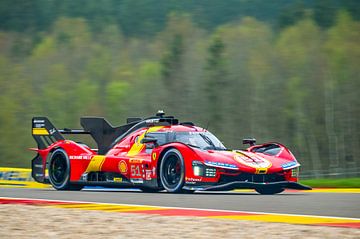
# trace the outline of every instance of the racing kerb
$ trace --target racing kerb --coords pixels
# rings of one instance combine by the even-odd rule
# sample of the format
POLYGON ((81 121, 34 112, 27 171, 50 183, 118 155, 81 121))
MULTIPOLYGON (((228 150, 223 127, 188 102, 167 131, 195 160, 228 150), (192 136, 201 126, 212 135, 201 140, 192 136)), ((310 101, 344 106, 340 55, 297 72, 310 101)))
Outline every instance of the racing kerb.
POLYGON ((176 216, 201 217, 230 220, 241 220, 267 222, 298 224, 308 225, 325 226, 339 227, 356 228, 360 229, 360 219, 352 218, 328 217, 301 215, 279 214, 238 211, 217 210, 201 209, 183 208, 169 207, 161 207, 142 205, 116 204, 98 203, 71 201, 46 200, 40 199, 16 198, 10 198, 2 197, 0 200, 0 204, 8 204, 29 205, 45 207, 74 209, 103 211, 117 213, 127 213, 142 214, 162 216, 176 216))
MULTIPOLYGON (((161 207, 142 205, 116 204, 95 203, 83 202, 58 201, 37 199, 11 198, 0 198, 0 204, 13 204, 30 205, 51 207, 60 208, 72 208, 84 210, 95 210, 122 213, 120 212, 143 214, 147 214, 165 216, 180 216, 203 217, 232 220, 243 220, 284 223, 312 225, 329 226, 356 228, 360 228, 360 219, 352 218, 330 217, 303 215, 282 214, 238 211, 214 210, 210 210, 187 208, 161 207)), ((35 182, 31 177, 31 170, 19 168, 0 168, 0 187, 45 188, 49 188, 49 185, 42 184, 35 182)), ((315 189, 306 193, 332 192, 333 193, 360 193, 360 189, 315 189)), ((250 191, 248 190, 234 190, 237 191, 250 191)))

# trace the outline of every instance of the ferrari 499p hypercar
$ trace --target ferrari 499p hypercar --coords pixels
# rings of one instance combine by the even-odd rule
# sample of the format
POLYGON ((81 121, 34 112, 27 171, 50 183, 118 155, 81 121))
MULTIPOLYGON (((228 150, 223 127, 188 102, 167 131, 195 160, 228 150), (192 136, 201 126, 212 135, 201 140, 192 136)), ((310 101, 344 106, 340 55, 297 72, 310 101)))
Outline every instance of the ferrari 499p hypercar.
POLYGON ((298 183, 300 165, 290 151, 281 144, 272 142, 259 145, 255 145, 255 139, 244 139, 243 143, 251 146, 245 150, 231 150, 226 148, 219 139, 207 130, 197 126, 190 122, 180 122, 172 116, 166 116, 162 111, 155 116, 146 118, 127 118, 127 124, 117 127, 112 127, 104 118, 94 117, 82 117, 80 122, 83 129, 58 129, 45 117, 33 117, 32 122, 32 134, 39 147, 32 149, 38 153, 32 161, 32 177, 39 183, 50 183, 56 190, 80 190, 85 186, 92 185, 96 186, 126 188, 138 188, 146 192, 153 192, 164 190, 174 193, 179 192, 190 192, 198 190, 219 191, 238 189, 253 189, 262 194, 274 194, 282 192, 285 188, 307 190, 312 188, 298 183), (97 144, 98 149, 93 149, 82 143, 66 139, 62 136, 68 134, 90 134, 97 144))

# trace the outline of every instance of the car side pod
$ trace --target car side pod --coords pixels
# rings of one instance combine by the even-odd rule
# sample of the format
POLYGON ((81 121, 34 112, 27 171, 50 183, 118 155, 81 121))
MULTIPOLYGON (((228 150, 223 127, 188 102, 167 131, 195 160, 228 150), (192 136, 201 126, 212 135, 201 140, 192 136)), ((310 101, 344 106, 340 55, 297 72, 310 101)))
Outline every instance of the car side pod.
POLYGON ((274 187, 286 189, 307 190, 312 190, 312 188, 310 187, 296 182, 284 181, 265 183, 243 182, 245 181, 233 181, 235 182, 231 182, 219 185, 204 187, 195 190, 202 191, 228 191, 236 189, 260 189, 268 187, 274 187))

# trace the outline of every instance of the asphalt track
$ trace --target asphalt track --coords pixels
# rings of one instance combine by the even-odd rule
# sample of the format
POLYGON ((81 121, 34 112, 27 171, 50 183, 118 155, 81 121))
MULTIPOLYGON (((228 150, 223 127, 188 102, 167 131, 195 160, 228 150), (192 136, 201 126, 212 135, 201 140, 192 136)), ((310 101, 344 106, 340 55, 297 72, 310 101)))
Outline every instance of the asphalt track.
POLYGON ((163 192, 157 193, 143 193, 138 191, 122 190, 87 189, 79 192, 69 191, 56 191, 52 189, 7 188, 0 188, 0 197, 28 198, 41 199, 96 202, 123 204, 151 205, 155 206, 212 209, 257 212, 310 215, 341 217, 360 218, 360 193, 311 193, 299 191, 300 192, 286 192, 276 195, 260 195, 254 192, 220 192, 185 194, 171 194, 163 192))

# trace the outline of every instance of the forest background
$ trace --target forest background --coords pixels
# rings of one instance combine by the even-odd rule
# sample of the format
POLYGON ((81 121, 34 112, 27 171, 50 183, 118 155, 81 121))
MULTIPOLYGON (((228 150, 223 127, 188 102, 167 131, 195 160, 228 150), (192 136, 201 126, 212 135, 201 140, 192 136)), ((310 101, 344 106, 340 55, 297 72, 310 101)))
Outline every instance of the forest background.
POLYGON ((252 136, 260 143, 268 141, 278 141, 288 146, 302 164, 302 173, 308 177, 345 176, 359 176, 360 172, 360 0, 278 0, 274 1, 256 0, 197 1, 189 0, 144 0, 140 1, 128 0, 61 0, 0 0, 0 166, 29 167, 35 153, 25 150, 36 145, 31 136, 31 117, 36 116, 48 116, 58 128, 80 128, 79 119, 83 115, 104 116, 114 125, 124 124, 127 116, 151 116, 160 109, 185 121, 191 121, 212 131, 230 148, 242 148, 242 138, 252 136))

